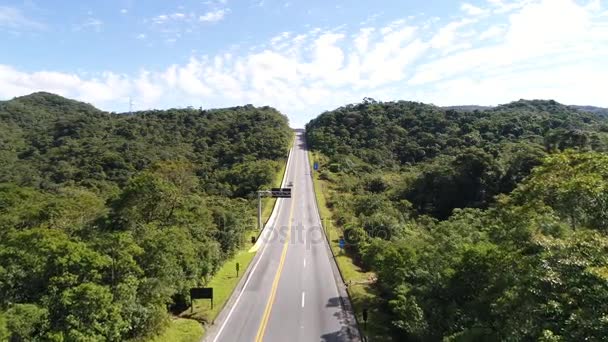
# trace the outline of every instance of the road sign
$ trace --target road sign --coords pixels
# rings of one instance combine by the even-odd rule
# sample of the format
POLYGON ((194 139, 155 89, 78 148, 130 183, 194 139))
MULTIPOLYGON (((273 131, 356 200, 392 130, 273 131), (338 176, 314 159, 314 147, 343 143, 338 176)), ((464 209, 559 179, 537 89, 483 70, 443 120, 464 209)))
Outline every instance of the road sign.
POLYGON ((340 237, 339 241, 339 245, 340 249, 344 249, 345 247, 345 241, 343 237, 340 237))
POLYGON ((191 288, 190 291, 190 295, 192 299, 212 299, 213 297, 213 288, 191 288))
POLYGON ((291 198, 291 188, 272 188, 271 191, 271 197, 278 198, 291 198))
POLYGON ((313 168, 315 171, 319 169, 319 165, 318 162, 314 162, 313 167, 313 168))
POLYGON ((211 301, 211 309, 213 309, 213 288, 191 288, 190 290, 191 304, 191 312, 193 312, 193 300, 196 299, 210 299, 211 301))

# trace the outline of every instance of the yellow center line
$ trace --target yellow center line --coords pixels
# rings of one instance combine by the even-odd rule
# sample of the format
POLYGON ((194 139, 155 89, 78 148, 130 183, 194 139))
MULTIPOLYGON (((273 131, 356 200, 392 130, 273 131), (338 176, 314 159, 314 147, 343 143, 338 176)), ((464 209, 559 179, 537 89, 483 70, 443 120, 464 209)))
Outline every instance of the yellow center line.
MULTIPOLYGON (((275 298, 278 285, 287 253, 291 232, 293 213, 295 205, 294 194, 295 186, 292 190, 291 205, 288 223, 288 229, 283 248, 277 271, 271 288, 271 292, 258 330, 255 341, 258 342, 262 341, 263 339, 275 298)), ((296 185, 297 173, 297 157, 295 157, 294 164, 294 170, 296 170, 294 175, 293 184, 296 185)))

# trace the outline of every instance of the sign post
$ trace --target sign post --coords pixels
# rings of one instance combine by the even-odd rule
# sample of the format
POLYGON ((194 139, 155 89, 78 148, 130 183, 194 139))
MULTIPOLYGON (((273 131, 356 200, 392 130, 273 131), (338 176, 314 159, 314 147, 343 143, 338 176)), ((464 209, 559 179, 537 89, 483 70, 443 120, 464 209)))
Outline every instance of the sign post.
POLYGON ((236 266, 236 271, 237 279, 239 275, 240 265, 237 261, 236 266))
POLYGON ((262 192, 260 191, 258 191, 258 229, 261 230, 262 230, 262 201, 261 203, 262 192))

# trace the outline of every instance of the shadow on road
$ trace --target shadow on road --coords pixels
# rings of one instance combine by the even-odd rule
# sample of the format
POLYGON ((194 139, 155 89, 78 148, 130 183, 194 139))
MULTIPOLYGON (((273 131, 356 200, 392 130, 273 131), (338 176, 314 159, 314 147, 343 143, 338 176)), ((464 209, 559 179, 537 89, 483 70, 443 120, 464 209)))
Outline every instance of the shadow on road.
POLYGON ((326 303, 326 307, 339 307, 341 304, 340 298, 338 297, 333 297, 329 299, 327 305, 326 303))
MULTIPOLYGON (((325 334, 320 337, 320 341, 325 342, 349 341, 353 341, 352 331, 357 327, 351 327, 346 319, 346 315, 345 315, 344 311, 340 310, 339 312, 334 313, 334 316, 337 317, 342 327, 340 330, 326 334, 325 334)), ((339 302, 339 298, 337 298, 339 302)))

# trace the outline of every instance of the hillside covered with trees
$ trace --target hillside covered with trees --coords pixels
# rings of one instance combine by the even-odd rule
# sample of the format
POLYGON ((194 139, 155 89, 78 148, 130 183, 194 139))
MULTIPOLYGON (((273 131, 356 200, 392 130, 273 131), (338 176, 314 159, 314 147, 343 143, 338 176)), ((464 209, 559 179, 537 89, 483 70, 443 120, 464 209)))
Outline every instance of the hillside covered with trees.
POLYGON ((378 312, 389 312, 385 339, 404 341, 491 341, 512 340, 567 341, 603 341, 608 335, 608 157, 608 120, 600 115, 579 111, 552 101, 519 101, 485 110, 460 111, 411 102, 379 102, 366 98, 362 103, 345 106, 322 114, 306 126, 308 142, 317 155, 320 166, 319 176, 329 187, 328 206, 332 209, 334 222, 343 229, 347 252, 362 268, 375 272, 377 280, 372 287, 379 300, 370 302, 378 312))
POLYGON ((9 338, 31 341, 124 341, 156 332, 167 322, 168 311, 183 309, 189 288, 203 284, 244 241, 244 232, 254 225, 255 207, 251 196, 258 188, 271 182, 286 157, 292 134, 285 116, 271 108, 247 106, 212 110, 184 109, 139 112, 132 115, 120 115, 101 111, 89 105, 46 93, 37 93, 0 103, 0 341, 9 338))

